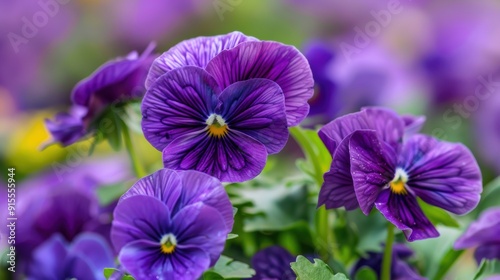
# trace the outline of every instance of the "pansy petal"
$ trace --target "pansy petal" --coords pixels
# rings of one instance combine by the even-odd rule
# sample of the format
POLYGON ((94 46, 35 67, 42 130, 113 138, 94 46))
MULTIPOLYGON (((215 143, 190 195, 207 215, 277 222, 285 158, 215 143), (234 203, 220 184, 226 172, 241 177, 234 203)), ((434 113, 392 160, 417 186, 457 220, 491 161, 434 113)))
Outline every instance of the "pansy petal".
POLYGON ((226 234, 230 233, 234 224, 233 209, 227 193, 219 180, 213 177, 201 172, 190 170, 187 171, 179 172, 183 188, 183 194, 178 205, 177 206, 179 209, 187 205, 193 204, 198 202, 202 202, 208 206, 210 206, 219 211, 225 222, 226 228, 226 234))
POLYGON ((330 170, 324 174, 324 182, 319 193, 318 206, 325 205, 327 209, 343 207, 347 210, 352 210, 359 207, 354 188, 351 172, 351 166, 349 150, 349 143, 351 136, 350 134, 342 141, 336 150, 333 159, 330 170))
POLYGON ((454 249, 464 249, 476 246, 480 244, 495 242, 500 243, 500 237, 499 233, 500 229, 500 208, 491 208, 483 212, 476 221, 472 222, 465 232, 457 240, 454 245, 454 249))
POLYGON ((199 37, 183 41, 174 46, 155 60, 152 65, 146 81, 146 87, 149 88, 162 75, 174 69, 186 66, 196 66, 201 68, 205 68, 210 60, 214 58, 218 54, 224 50, 233 48, 243 42, 252 41, 257 41, 254 37, 247 36, 239 32, 231 32, 230 34, 208 37, 199 37))
POLYGON ((409 175, 409 180, 407 184, 413 191, 418 196, 428 203, 457 214, 466 214, 475 208, 479 201, 482 190, 482 178, 480 170, 476 161, 472 154, 464 145, 440 141, 429 136, 420 135, 416 135, 408 139, 404 147, 401 158, 402 163, 409 175))
POLYGON ((61 265, 60 261, 65 259, 68 254, 68 245, 64 239, 60 234, 54 234, 53 236, 35 249, 31 257, 32 259, 29 265, 28 272, 29 276, 37 276, 43 279, 64 279, 64 269, 61 265))
POLYGON ((377 132, 370 130, 358 130, 352 134, 349 144, 349 151, 351 162, 351 173, 353 181, 355 193, 361 209, 365 215, 369 214, 377 197, 384 187, 393 179, 395 172, 395 162, 397 157, 395 152, 390 146, 379 140, 377 132))
POLYGON ((413 135, 418 133, 422 128, 425 123, 427 117, 423 116, 406 115, 402 115, 401 118, 403 119, 405 127, 404 128, 406 137, 409 137, 413 135))
POLYGON ((217 96, 220 90, 216 82, 210 75, 200 68, 190 66, 173 70, 164 75, 153 85, 148 90, 142 102, 142 129, 147 140, 160 151, 176 138, 187 133, 195 131, 199 131, 206 127, 206 121, 217 105, 217 96))
POLYGON ((364 113, 370 125, 369 129, 374 129, 382 140, 392 146, 396 151, 398 146, 402 142, 402 138, 404 133, 404 121, 397 113, 392 110, 387 109, 379 107, 365 107, 360 111, 364 113))
POLYGON ((175 253, 173 254, 171 259, 172 265, 175 269, 175 273, 173 278, 165 278, 165 280, 172 279, 187 280, 196 279, 200 279, 204 271, 206 271, 209 267, 214 265, 219 256, 217 258, 211 265, 210 262, 210 258, 207 252, 199 248, 186 248, 180 249, 175 253))
POLYGON ((223 250, 227 235, 227 230, 223 218, 218 211, 214 208, 206 205, 201 202, 199 202, 185 207, 178 212, 173 218, 173 222, 176 226, 173 232, 177 238, 179 251, 188 248, 198 248, 203 250, 209 254, 211 261, 211 265, 214 265, 223 250))
MULTIPOLYGON (((94 94, 100 90, 111 86, 114 84, 121 82, 130 83, 133 87, 133 81, 126 81, 127 79, 132 80, 140 80, 144 81, 147 70, 150 66, 152 61, 151 54, 155 46, 154 44, 150 44, 141 56, 140 58, 136 52, 131 53, 125 58, 120 58, 106 63, 100 67, 88 77, 77 84, 72 91, 72 99, 75 104, 83 106, 89 106, 93 94, 94 94), (143 69, 144 74, 139 77, 131 76, 136 70, 143 69)), ((134 94, 137 90, 134 93, 133 89, 126 94, 134 94)), ((106 96, 100 96, 100 98, 106 98, 106 96)), ((111 101, 112 103, 112 97, 108 97, 111 101)))
POLYGON ((309 65, 305 57, 294 47, 275 42, 263 41, 265 42, 247 42, 239 45, 232 49, 222 52, 211 60, 205 69, 218 81, 221 88, 225 88, 236 82, 256 78, 264 78, 269 79, 277 83, 281 88, 284 95, 288 124, 290 126, 295 126, 306 117, 309 111, 309 107, 307 100, 312 97, 314 90, 314 82, 309 65))
POLYGON ((375 130, 381 139, 382 140, 388 143, 396 149, 396 148, 402 139, 404 131, 404 122, 394 111, 377 107, 366 107, 361 110, 363 111, 345 115, 338 118, 325 125, 320 129, 318 134, 332 155, 334 153, 338 144, 346 137, 357 130, 366 129, 375 130))
POLYGON ((264 168, 267 156, 266 148, 263 144, 241 132, 229 130, 228 134, 220 138, 211 136, 205 131, 197 133, 190 133, 177 138, 168 145, 163 151, 163 161, 166 168, 182 170, 187 170, 191 169, 203 172, 215 177, 224 182, 241 182, 252 179, 258 175, 264 168))
POLYGON ((99 279, 99 277, 102 273, 102 269, 106 267, 114 267, 114 258, 111 249, 105 239, 101 236, 97 234, 93 233, 83 233, 76 238, 71 245, 70 250, 70 254, 85 259, 90 267, 94 273, 99 273, 96 275, 96 279, 99 279))
POLYGON ((111 232, 111 237, 114 247, 118 251, 128 243, 139 239, 148 240, 152 242, 160 242, 161 238, 165 232, 168 232, 171 224, 170 212, 166 205, 156 198, 142 195, 137 195, 123 200, 115 209, 111 232))
POLYGON ((220 94, 219 98, 220 102, 217 111, 224 118, 230 129, 237 130, 250 136, 265 145, 269 154, 273 154, 279 152, 284 146, 288 139, 288 132, 283 93, 280 87, 275 82, 265 79, 252 79, 247 81, 237 82, 230 85, 220 94))
POLYGON ((145 177, 136 182, 128 191, 123 194, 119 201, 120 203, 125 199, 138 195, 142 195, 154 197, 163 202, 169 209, 172 213, 178 200, 181 196, 182 188, 180 177, 176 171, 168 169, 161 169, 152 174, 145 177))
POLYGON ((120 251, 118 258, 121 265, 136 279, 177 279, 173 277, 175 273, 170 257, 161 253, 160 244, 146 240, 137 240, 127 243, 120 251))
POLYGON ((264 249, 256 253, 252 258, 252 266, 256 271, 256 275, 252 279, 258 280, 263 279, 296 279, 296 277, 289 264, 295 261, 295 257, 289 252, 285 249, 279 246, 272 246, 264 249))
POLYGON ((412 241, 436 237, 440 235, 435 228, 422 211, 415 197, 411 195, 401 195, 392 193, 389 189, 385 189, 380 194, 375 203, 376 208, 384 215, 387 220, 395 225, 399 229, 403 231, 408 241, 412 241))
POLYGON ((479 265, 483 259, 487 259, 489 260, 496 259, 500 259, 500 243, 496 242, 494 243, 489 243, 483 244, 477 247, 474 253, 474 257, 479 265))

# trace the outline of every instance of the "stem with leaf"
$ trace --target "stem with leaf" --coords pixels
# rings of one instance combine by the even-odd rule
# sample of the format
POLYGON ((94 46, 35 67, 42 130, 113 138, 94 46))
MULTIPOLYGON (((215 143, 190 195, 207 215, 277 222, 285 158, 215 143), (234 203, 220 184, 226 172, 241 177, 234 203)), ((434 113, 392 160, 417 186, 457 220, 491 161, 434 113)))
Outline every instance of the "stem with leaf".
MULTIPOLYGON (((330 248, 335 256, 339 256, 336 245, 335 236, 332 228, 331 228, 329 216, 326 208, 323 206, 317 209, 315 220, 315 228, 320 240, 317 246, 320 252, 321 257, 326 260, 329 256, 329 250, 330 248)), ((318 152, 307 137, 304 130, 299 127, 293 127, 289 129, 292 136, 300 146, 308 162, 312 164, 313 170, 313 178, 318 188, 321 188, 323 181, 323 170, 320 163, 318 152)))

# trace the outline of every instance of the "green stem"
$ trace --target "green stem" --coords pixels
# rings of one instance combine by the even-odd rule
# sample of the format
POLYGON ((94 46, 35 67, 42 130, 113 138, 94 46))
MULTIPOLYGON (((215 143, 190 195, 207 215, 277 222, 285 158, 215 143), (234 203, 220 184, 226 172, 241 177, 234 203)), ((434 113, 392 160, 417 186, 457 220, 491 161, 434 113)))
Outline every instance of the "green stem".
POLYGON ((394 236, 394 225, 390 223, 388 223, 387 232, 387 236, 383 258, 381 277, 381 280, 389 280, 391 279, 391 275, 392 253, 392 249, 395 237, 394 236))
MULTIPOLYGON (((334 255, 337 257, 339 256, 337 248, 336 239, 332 228, 331 227, 328 213, 324 205, 317 210, 315 218, 315 227, 316 233, 319 238, 317 245, 320 255, 325 260, 327 260, 329 256, 329 250, 331 249, 334 255)), ((323 171, 319 162, 319 159, 314 147, 307 138, 303 130, 298 127, 293 127, 289 129, 292 136, 300 146, 307 160, 312 164, 314 173, 313 178, 319 190, 323 183, 323 171)))
POLYGON ((133 145, 131 141, 131 136, 128 128, 125 124, 122 129, 124 141, 127 150, 131 161, 132 163, 133 169, 137 177, 140 178, 144 177, 147 175, 142 166, 138 158, 133 145))

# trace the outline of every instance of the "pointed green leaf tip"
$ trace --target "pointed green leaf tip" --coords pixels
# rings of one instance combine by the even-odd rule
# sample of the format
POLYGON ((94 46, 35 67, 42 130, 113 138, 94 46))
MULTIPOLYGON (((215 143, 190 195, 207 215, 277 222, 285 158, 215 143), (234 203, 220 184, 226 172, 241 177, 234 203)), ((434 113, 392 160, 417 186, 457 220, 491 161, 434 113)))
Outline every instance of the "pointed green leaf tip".
POLYGON ((319 259, 314 259, 314 263, 311 263, 308 259, 303 256, 299 255, 296 260, 296 262, 291 263, 291 267, 297 276, 297 280, 309 280, 313 279, 318 280, 349 280, 344 274, 340 273, 335 274, 329 266, 319 259))
POLYGON ((498 260, 489 260, 483 259, 474 278, 474 280, 484 280, 488 279, 489 276, 498 275, 500 274, 500 261, 498 260))
POLYGON ((205 280, 211 280, 234 279, 241 279, 250 278, 255 275, 255 271, 246 264, 241 262, 235 261, 230 258, 225 256, 221 256, 213 268, 204 273, 203 278, 205 280))

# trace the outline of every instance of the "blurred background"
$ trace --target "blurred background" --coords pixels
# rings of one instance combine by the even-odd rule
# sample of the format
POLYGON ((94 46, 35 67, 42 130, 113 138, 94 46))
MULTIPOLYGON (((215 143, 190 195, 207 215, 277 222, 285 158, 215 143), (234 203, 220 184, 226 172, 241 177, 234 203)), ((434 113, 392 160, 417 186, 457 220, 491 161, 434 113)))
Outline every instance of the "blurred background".
MULTIPOLYGON (((83 142, 65 149, 56 145, 41 150, 42 144, 50 138, 44 126, 44 119, 53 117, 56 112, 67 110, 71 104, 70 93, 76 83, 86 77, 105 62, 116 57, 125 56, 132 51, 142 52, 151 41, 157 42, 156 53, 160 54, 179 42, 193 37, 222 34, 237 30, 260 39, 278 41, 296 46, 309 59, 316 83, 316 94, 310 101, 312 114, 303 124, 312 127, 367 105, 379 105, 391 107, 401 113, 423 114, 428 118, 423 131, 441 139, 464 142, 473 152, 481 165, 485 184, 500 174, 500 2, 495 0, 382 0, 139 0, 0 0, 0 143, 0 165, 3 171, 15 166, 20 189, 33 185, 33 178, 46 173, 64 173, 67 167, 103 157, 118 156, 106 143, 99 145, 91 158, 87 157, 90 144, 83 142)), ((143 161, 152 170, 160 167, 160 153, 150 146, 139 134, 135 139, 143 161)), ((120 169, 113 173, 118 182, 134 177, 120 169)), ((105 184, 113 184, 112 176, 104 173, 105 184)), ((474 266, 471 256, 465 261, 474 266)), ((0 177, 6 178, 8 173, 2 172, 0 177)), ((116 159, 122 164, 127 160, 116 159)))

